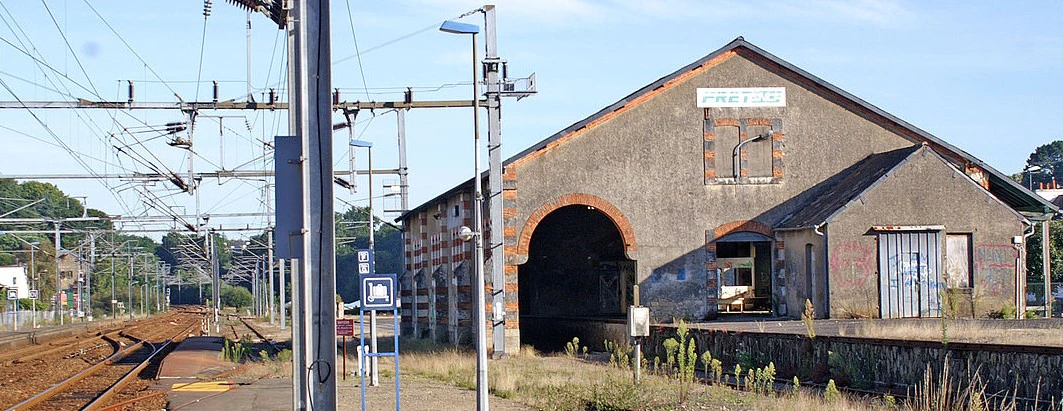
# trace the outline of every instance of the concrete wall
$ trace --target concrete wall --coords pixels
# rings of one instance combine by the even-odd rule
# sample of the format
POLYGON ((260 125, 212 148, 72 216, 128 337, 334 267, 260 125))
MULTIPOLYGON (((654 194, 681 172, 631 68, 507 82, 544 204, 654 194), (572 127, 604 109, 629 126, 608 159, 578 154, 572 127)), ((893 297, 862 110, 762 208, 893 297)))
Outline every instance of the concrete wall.
POLYGON ((971 233, 973 244, 973 302, 973 314, 980 316, 1014 303, 1016 259, 1019 251, 1011 244, 1012 237, 1023 233, 1022 218, 929 150, 920 150, 911 159, 827 225, 831 317, 879 317, 879 286, 876 233, 870 231, 873 225, 915 226, 920 225, 944 225, 946 233, 971 233))
POLYGON ((812 302, 814 315, 817 319, 826 317, 826 302, 827 292, 824 237, 814 233, 812 228, 798 231, 781 231, 776 233, 776 240, 784 242, 784 262, 776 267, 776 282, 775 299, 782 304, 777 306, 777 315, 793 318, 801 318, 806 299, 812 302), (806 245, 812 245, 811 261, 807 260, 806 245), (807 269, 812 267, 811 274, 807 269))

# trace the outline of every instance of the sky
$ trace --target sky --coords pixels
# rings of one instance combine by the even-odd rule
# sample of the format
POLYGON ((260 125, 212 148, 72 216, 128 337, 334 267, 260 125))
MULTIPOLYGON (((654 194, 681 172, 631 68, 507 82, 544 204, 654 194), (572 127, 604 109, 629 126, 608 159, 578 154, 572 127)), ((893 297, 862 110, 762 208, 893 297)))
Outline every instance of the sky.
MULTIPOLYGON (((1062 116, 1063 2, 1040 1, 1016 4, 986 1, 803 0, 799 1, 599 0, 515 0, 496 3, 498 54, 507 61, 511 79, 536 74, 537 95, 503 101, 503 157, 509 157, 644 86, 708 54, 740 36, 759 47, 976 156, 1008 175, 1020 171, 1033 148, 1062 137, 1052 126, 1062 116)), ((133 81, 135 101, 211 100, 215 80, 222 100, 247 98, 247 13, 226 1, 215 1, 205 19, 203 2, 50 0, 0 2, 0 101, 127 100, 127 81, 133 81)), ((344 101, 396 101, 412 86, 415 100, 469 99, 471 92, 470 38, 437 31, 439 24, 484 4, 461 0, 331 1, 332 78, 344 101)), ((0 109, 1 175, 132 173, 156 170, 189 173, 188 150, 168 145, 165 124, 189 120, 180 111, 48 110, 0 109)), ((472 177, 472 109, 414 109, 406 113, 411 208, 472 177)), ((272 155, 264 143, 288 130, 284 112, 200 111, 192 133, 178 134, 194 141, 191 168, 195 171, 272 169, 272 155)), ((195 215, 196 199, 164 181, 82 179, 52 181, 71 196, 87 196, 88 205, 111 214, 165 216, 148 228, 173 227, 175 215, 195 215)), ((260 227, 270 224, 267 216, 224 217, 224 213, 261 213, 270 210, 267 179, 204 179, 198 200, 200 213, 215 214, 206 225, 216 228, 260 227)), ((285 100, 284 34, 265 15, 253 14, 251 18, 251 94, 261 102, 271 87, 285 100)), ((372 141, 374 169, 397 168, 396 117, 392 111, 360 112, 352 131, 338 130, 334 143, 335 169, 349 169, 349 138, 372 141)), ((357 193, 336 187, 336 210, 368 204, 367 177, 359 178, 357 193)), ((394 196, 374 199, 376 214, 388 220, 398 215, 379 210, 399 208, 394 196)), ((382 174, 374 178, 374 197, 398 178, 382 174)), ((358 168, 366 168, 367 151, 354 152, 358 168)), ((476 13, 459 21, 484 26, 483 18, 476 13)))

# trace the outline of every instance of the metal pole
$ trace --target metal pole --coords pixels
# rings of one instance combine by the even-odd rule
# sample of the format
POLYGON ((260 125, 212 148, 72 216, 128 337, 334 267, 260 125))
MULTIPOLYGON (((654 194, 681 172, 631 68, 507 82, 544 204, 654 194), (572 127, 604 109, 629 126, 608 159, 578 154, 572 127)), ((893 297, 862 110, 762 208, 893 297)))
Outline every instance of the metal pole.
POLYGON ((208 238, 209 250, 208 250, 211 266, 211 284, 213 304, 213 319, 215 327, 215 332, 220 334, 220 327, 219 318, 221 306, 220 299, 220 288, 221 286, 219 260, 216 251, 215 236, 212 229, 208 234, 208 238))
POLYGON ((301 139, 303 150, 303 213, 304 228, 303 243, 302 296, 307 296, 303 320, 307 325, 308 345, 304 346, 308 369, 296 370, 301 373, 309 372, 305 404, 296 403, 296 407, 307 406, 313 409, 331 410, 336 408, 336 373, 335 296, 334 224, 332 176, 331 70, 329 28, 329 0, 297 0, 293 9, 296 45, 294 66, 296 73, 292 90, 295 94, 296 135, 301 139))
MULTIPOLYGON (((369 197, 368 214, 368 237, 369 249, 374 250, 373 257, 375 260, 375 224, 373 210, 373 195, 372 148, 371 145, 368 149, 369 184, 368 193, 369 197)), ((376 310, 370 310, 370 332, 371 336, 370 345, 370 351, 374 354, 378 353, 378 334, 376 310)), ((372 356, 370 362, 371 373, 370 386, 379 386, 378 363, 378 356, 372 356)))
POLYGON ((406 152, 405 117, 405 109, 396 110, 397 118, 399 160, 398 169, 400 188, 400 207, 403 213, 409 210, 408 199, 408 193, 409 189, 408 182, 408 172, 406 152))
POLYGON ((505 353, 505 287, 503 238, 504 224, 502 210, 503 206, 502 193, 501 116, 500 112, 501 100, 499 76, 500 62, 497 53, 495 14, 495 6, 486 4, 483 8, 485 23, 486 62, 485 67, 487 94, 488 133, 489 181, 489 205, 491 234, 488 240, 491 258, 493 354, 493 358, 501 358, 505 353))
POLYGON ((285 263, 284 259, 280 259, 279 262, 278 282, 279 286, 279 300, 280 322, 280 329, 285 330, 287 326, 286 323, 287 310, 286 305, 286 296, 285 263))
POLYGON ((144 256, 144 260, 143 277, 144 281, 143 290, 141 301, 141 309, 142 316, 146 316, 147 305, 148 283, 148 272, 147 268, 148 262, 148 256, 146 253, 144 256))
POLYGON ((110 264, 111 266, 111 272, 112 276, 110 286, 112 294, 111 302, 112 310, 112 319, 117 319, 116 310, 116 291, 115 260, 115 256, 112 251, 110 264))
POLYGON ((1042 258, 1045 306, 1045 318, 1051 318, 1052 314, 1052 308, 1051 277, 1050 241, 1050 220, 1042 221, 1042 258))
POLYGON ((90 233, 90 268, 86 276, 85 291, 85 299, 87 308, 87 312, 86 316, 89 320, 93 320, 93 309, 91 303, 91 279, 96 266, 96 254, 95 235, 90 233))
POLYGON ((273 232, 272 228, 267 233, 267 239, 268 279, 267 306, 268 306, 270 325, 275 324, 275 308, 273 299, 274 287, 274 270, 273 247, 273 232))
POLYGON ((259 270, 260 266, 257 257, 254 262, 254 266, 251 272, 251 285, 253 301, 252 308, 253 315, 257 317, 260 315, 260 303, 259 270))
POLYGON ((247 96, 246 98, 249 102, 253 100, 252 87, 251 83, 252 79, 252 61, 251 44, 252 28, 251 11, 249 8, 246 14, 246 78, 247 96))
POLYGON ((133 318, 132 293, 132 288, 134 256, 132 251, 129 256, 129 273, 127 281, 127 304, 126 309, 129 314, 129 319, 132 320, 133 318))
POLYGON ((477 386, 477 410, 484 411, 489 410, 487 367, 487 346, 486 329, 484 268, 482 206, 482 186, 480 169, 479 106, 479 83, 476 34, 472 34, 473 82, 474 105, 473 109, 474 131, 474 183, 473 220, 475 235, 475 280, 473 286, 476 304, 477 372, 476 380, 477 386))
POLYGON ((57 221, 53 222, 55 230, 54 236, 55 242, 55 276, 56 280, 55 285, 55 310, 56 316, 58 316, 60 320, 60 324, 63 325, 64 319, 62 311, 60 294, 62 290, 60 284, 60 260, 61 240, 61 235, 60 228, 61 222, 57 221))
MULTIPOLYGON (((37 284, 35 268, 35 248, 31 243, 31 272, 30 277, 33 284, 33 289, 37 290, 39 299, 39 284, 37 284)), ((31 300, 32 318, 32 328, 37 329, 36 318, 36 299, 31 300)))

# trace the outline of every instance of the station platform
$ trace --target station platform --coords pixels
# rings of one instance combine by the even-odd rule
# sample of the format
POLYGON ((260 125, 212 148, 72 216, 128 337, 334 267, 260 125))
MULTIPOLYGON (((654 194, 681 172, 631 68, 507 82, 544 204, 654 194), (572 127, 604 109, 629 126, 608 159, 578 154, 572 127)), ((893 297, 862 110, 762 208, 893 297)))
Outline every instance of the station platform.
POLYGON ((158 372, 158 379, 179 379, 183 378, 200 379, 209 378, 227 371, 231 370, 235 367, 233 363, 222 359, 222 353, 224 346, 224 338, 204 336, 202 337, 189 337, 182 341, 164 360, 158 372))

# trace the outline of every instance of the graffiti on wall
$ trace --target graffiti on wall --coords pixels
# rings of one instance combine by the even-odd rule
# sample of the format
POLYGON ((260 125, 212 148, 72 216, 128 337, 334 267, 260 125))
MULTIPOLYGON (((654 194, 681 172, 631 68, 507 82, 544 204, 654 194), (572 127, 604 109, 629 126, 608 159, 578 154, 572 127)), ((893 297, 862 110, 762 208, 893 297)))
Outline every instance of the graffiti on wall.
POLYGON ((862 288, 874 283, 877 270, 877 250, 873 243, 857 240, 853 240, 832 248, 830 252, 829 267, 836 285, 841 289, 854 288, 862 288))
POLYGON ((1008 281, 1015 273, 1015 267, 1016 249, 1011 245, 977 245, 974 251, 974 276, 976 285, 980 288, 983 295, 996 296, 1007 296, 1011 294, 1007 287, 1008 281))

